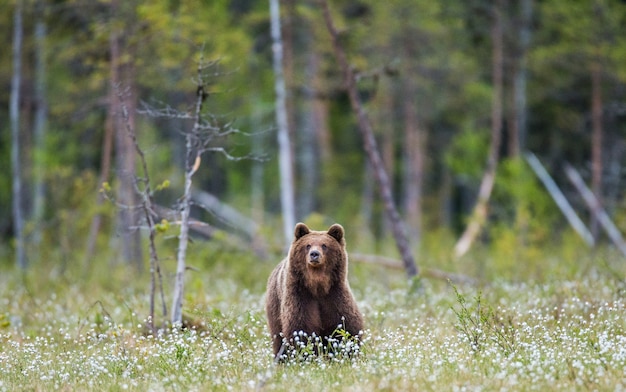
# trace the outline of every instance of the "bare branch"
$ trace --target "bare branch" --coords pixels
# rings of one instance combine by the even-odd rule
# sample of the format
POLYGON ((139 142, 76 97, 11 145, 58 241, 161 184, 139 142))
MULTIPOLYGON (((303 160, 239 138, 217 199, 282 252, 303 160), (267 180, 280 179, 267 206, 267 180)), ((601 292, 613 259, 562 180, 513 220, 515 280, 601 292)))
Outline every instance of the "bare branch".
POLYGON ((144 177, 140 179, 135 176, 134 185, 142 200, 141 204, 149 232, 150 263, 151 281, 150 312, 148 319, 148 326, 152 333, 156 333, 156 329, 154 323, 154 313, 156 282, 156 277, 158 276, 162 305, 163 316, 167 316, 167 310, 164 295, 158 255, 155 242, 156 230, 155 220, 157 216, 153 208, 152 193, 150 179, 144 152, 140 147, 134 130, 131 126, 127 108, 124 99, 124 94, 117 86, 118 97, 127 134, 132 140, 136 153, 139 157, 141 162, 144 177), (140 189, 139 183, 143 183, 143 189, 140 189))
MULTIPOLYGON (((448 281, 454 284, 478 285, 478 280, 472 277, 462 274, 453 273, 431 268, 421 268, 421 275, 427 278, 448 281)), ((363 254, 351 253, 350 257, 350 261, 359 263, 376 265, 395 270, 404 270, 403 261, 392 258, 383 256, 363 254)))

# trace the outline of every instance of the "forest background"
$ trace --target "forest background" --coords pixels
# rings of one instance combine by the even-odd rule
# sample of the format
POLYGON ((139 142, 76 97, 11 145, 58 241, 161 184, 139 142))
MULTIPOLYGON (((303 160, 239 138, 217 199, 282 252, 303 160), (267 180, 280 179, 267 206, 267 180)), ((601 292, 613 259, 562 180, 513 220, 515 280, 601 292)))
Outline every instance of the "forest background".
MULTIPOLYGON (((568 163, 582 175, 620 230, 626 230, 624 170, 626 119, 626 2, 613 0, 573 1, 556 0, 448 1, 394 0, 389 2, 342 0, 330 4, 357 80, 360 97, 369 116, 417 264, 485 279, 544 279, 552 275, 578 277, 600 259, 612 269, 621 266, 619 253, 610 243, 579 193, 563 172, 568 163), (529 151, 539 158, 600 245, 592 251, 572 229, 525 159, 529 151), (464 262, 457 261, 451 250, 470 220, 483 177, 490 167, 497 171, 485 223, 464 262), (495 145, 495 161, 488 158, 495 145)), ((194 177, 192 218, 201 222, 189 251, 190 264, 238 267, 232 260, 242 260, 242 275, 247 283, 263 286, 267 272, 284 251, 287 240, 283 234, 275 108, 275 94, 268 4, 255 1, 55 1, 4 1, 0 7, 0 30, 5 49, 0 61, 0 80, 7 94, 0 95, 0 212, 0 268, 39 269, 62 276, 69 273, 86 274, 97 268, 145 271, 147 264, 146 234, 140 217, 123 215, 140 201, 131 183, 142 173, 125 126, 132 126, 145 153, 158 207, 175 209, 183 188, 185 160, 183 131, 190 121, 173 116, 157 117, 139 113, 166 106, 183 112, 193 106, 197 91, 194 79, 200 56, 215 63, 204 105, 217 123, 240 130, 217 142, 228 153, 206 153, 194 177), (16 213, 19 209, 24 254, 17 254, 16 213), (259 259, 266 260, 261 274, 250 274, 248 268, 259 259), (130 118, 121 119, 120 90, 130 118), (17 35, 21 35, 21 53, 11 53, 17 35), (22 187, 18 201, 12 193, 18 181, 22 187)), ((319 230, 337 221, 345 227, 351 252, 398 258, 356 121, 317 1, 284 0, 281 4, 287 115, 295 194, 294 217, 319 230)), ((175 218, 161 221, 158 246, 172 256, 177 248, 175 218)), ((174 270, 166 255, 163 269, 174 270)))
POLYGON ((0 98, 0 391, 23 390, 499 390, 624 390, 626 362, 625 280, 626 182, 626 2, 615 0, 335 0, 280 0, 261 1, 243 0, 7 0, 0 2, 0 81, 5 92, 0 98), (343 345, 331 356, 310 356, 312 347, 304 347, 298 360, 275 367, 262 299, 268 275, 285 253, 297 220, 321 231, 337 221, 344 226, 350 259, 350 285, 366 323, 362 346, 343 345))

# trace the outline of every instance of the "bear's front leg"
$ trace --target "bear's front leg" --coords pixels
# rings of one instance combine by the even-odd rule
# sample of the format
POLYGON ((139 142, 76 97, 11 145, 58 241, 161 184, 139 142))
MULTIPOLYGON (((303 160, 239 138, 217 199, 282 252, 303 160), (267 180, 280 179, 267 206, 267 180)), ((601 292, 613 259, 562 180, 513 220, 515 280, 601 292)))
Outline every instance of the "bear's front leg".
POLYGON ((314 300, 299 298, 299 301, 286 301, 281 317, 283 328, 283 335, 286 342, 295 347, 297 340, 305 339, 304 343, 306 343, 306 339, 311 337, 314 334, 319 336, 322 331, 322 323, 319 304, 314 300))
POLYGON ((348 288, 343 290, 338 290, 335 294, 335 301, 337 316, 341 321, 342 329, 348 332, 352 336, 358 336, 360 332, 364 329, 364 323, 363 318, 356 304, 356 302, 348 288))

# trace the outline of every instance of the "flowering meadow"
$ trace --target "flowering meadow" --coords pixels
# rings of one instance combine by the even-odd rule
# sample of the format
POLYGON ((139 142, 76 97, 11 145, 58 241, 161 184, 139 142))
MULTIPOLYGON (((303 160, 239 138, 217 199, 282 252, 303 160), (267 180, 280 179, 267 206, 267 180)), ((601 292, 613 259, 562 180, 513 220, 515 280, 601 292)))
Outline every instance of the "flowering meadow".
POLYGON ((357 284, 354 291, 367 322, 363 346, 347 355, 339 348, 334 354, 323 357, 301 355, 278 365, 274 363, 264 314, 262 289, 244 290, 233 280, 223 279, 211 286, 191 283, 187 289, 186 312, 198 322, 197 329, 169 329, 154 336, 146 333, 145 319, 148 297, 145 288, 128 285, 120 289, 93 288, 67 282, 56 283, 57 290, 45 290, 5 273, 0 279, 0 391, 34 390, 189 391, 223 390, 312 391, 392 391, 587 390, 610 391, 626 389, 626 284, 618 279, 595 274, 580 279, 537 284, 493 282, 483 287, 455 286, 442 282, 423 281, 416 293, 411 294, 407 287, 357 284))

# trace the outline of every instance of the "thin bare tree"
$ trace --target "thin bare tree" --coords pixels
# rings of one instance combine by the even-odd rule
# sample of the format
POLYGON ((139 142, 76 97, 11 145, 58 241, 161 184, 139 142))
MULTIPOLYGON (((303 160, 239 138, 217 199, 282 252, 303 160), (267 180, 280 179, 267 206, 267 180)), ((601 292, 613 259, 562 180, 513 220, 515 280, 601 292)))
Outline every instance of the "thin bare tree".
POLYGON ((203 79, 203 69, 204 65, 200 62, 198 67, 197 76, 197 87, 193 129, 186 134, 186 148, 185 171, 184 188, 180 203, 181 203, 181 216, 180 225, 179 244, 177 256, 177 264, 172 307, 172 316, 171 321, 173 325, 182 325, 183 318, 182 311, 182 307, 184 291, 184 274, 186 270, 186 252, 189 239, 188 235, 191 204, 191 193, 192 177, 199 168, 201 161, 201 155, 203 151, 201 134, 203 128, 201 115, 202 111, 203 103, 208 93, 205 89, 206 85, 203 79))
POLYGON ((45 150, 45 139, 47 124, 47 115, 48 113, 46 93, 46 69, 45 65, 46 49, 46 25, 44 16, 44 0, 37 0, 35 4, 35 28, 34 32, 35 42, 35 84, 34 91, 35 95, 36 109, 34 121, 34 130, 35 148, 33 182, 33 207, 32 218, 34 223, 33 236, 33 241, 37 248, 41 241, 42 233, 42 222, 45 210, 45 191, 44 182, 45 166, 43 158, 45 150))
POLYGON ((138 142, 135 130, 130 120, 128 109, 125 102, 124 93, 116 89, 121 111, 121 115, 124 123, 127 136, 132 142, 136 154, 139 158, 143 177, 135 176, 135 190, 141 199, 141 207, 148 230, 149 236, 150 272, 151 277, 150 292, 150 307, 147 328, 154 334, 156 334, 155 319, 155 300, 157 285, 159 290, 162 307, 162 316, 167 318, 167 307, 164 294, 162 278, 159 259, 156 247, 156 241, 157 225, 156 220, 158 215, 153 201, 153 191, 145 155, 138 142))
POLYGON ((286 91, 283 68, 283 48, 281 32, 280 13, 279 0, 270 0, 271 34, 273 43, 272 47, 273 55, 273 67, 275 79, 276 107, 276 118, 278 130, 279 161, 281 189, 281 200, 283 220, 283 231, 285 240, 287 245, 291 241, 293 229, 296 223, 295 210, 294 182, 293 169, 293 161, 291 145, 289 134, 286 101, 286 91))
POLYGON ((22 191, 21 165, 20 150, 21 145, 19 137, 20 133, 20 118, 19 113, 21 78, 21 64, 23 31, 22 14, 23 10, 22 5, 22 1, 17 0, 14 15, 13 44, 13 72, 11 84, 10 109, 11 137, 12 141, 11 148, 12 180, 12 202, 14 227, 16 243, 16 264, 21 269, 26 269, 27 265, 24 244, 24 220, 22 202, 23 198, 22 191))
POLYGON ((362 136, 365 150, 372 167, 379 190, 381 194, 386 214, 390 224, 398 250, 401 256, 406 273, 411 278, 418 275, 419 271, 412 254, 405 227, 396 207, 392 194, 390 180, 381 157, 370 121, 363 107, 356 85, 356 78, 339 38, 339 34, 334 24, 327 1, 320 0, 324 19, 332 40, 335 56, 343 72, 345 87, 349 96, 353 112, 357 115, 358 127, 362 136))
POLYGON ((239 131, 231 126, 231 124, 221 125, 215 116, 203 113, 205 100, 209 95, 210 76, 217 74, 212 69, 216 66, 216 62, 206 62, 202 56, 198 63, 196 78, 195 100, 192 111, 182 112, 169 106, 159 109, 145 107, 138 112, 152 117, 173 118, 192 122, 191 129, 183 132, 185 137, 185 158, 183 195, 179 198, 177 210, 180 211, 180 220, 176 223, 180 225, 176 272, 171 310, 171 323, 175 326, 181 326, 183 322, 183 315, 182 310, 184 291, 185 271, 187 270, 186 257, 189 241, 190 215, 192 203, 192 182, 194 175, 200 167, 202 155, 208 152, 218 153, 230 160, 241 160, 249 157, 235 157, 229 154, 223 146, 218 145, 220 140, 239 131))

